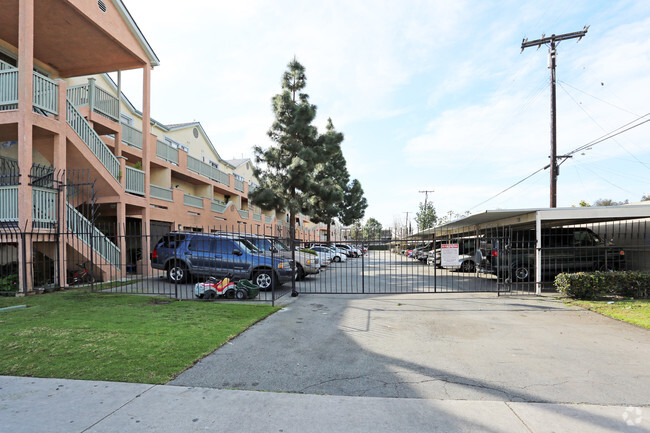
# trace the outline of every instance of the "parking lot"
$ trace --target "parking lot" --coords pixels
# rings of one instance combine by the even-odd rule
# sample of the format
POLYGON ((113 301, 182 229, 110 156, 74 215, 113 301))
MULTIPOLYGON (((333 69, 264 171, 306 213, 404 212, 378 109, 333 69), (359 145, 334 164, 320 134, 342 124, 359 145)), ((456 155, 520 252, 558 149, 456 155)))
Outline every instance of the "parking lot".
MULTIPOLYGON (((326 294, 364 294, 419 293, 482 292, 496 292, 505 288, 497 283, 496 278, 492 275, 455 271, 437 268, 389 251, 369 251, 366 255, 341 262, 334 262, 322 268, 320 274, 308 275, 302 281, 296 281, 296 289, 299 293, 326 294)), ((194 282, 183 284, 169 282, 165 271, 154 270, 151 275, 138 278, 134 276, 129 283, 106 291, 154 294, 172 297, 178 299, 196 299, 193 292, 194 282)), ((262 291, 256 299, 260 301, 270 301, 289 295, 291 291, 291 282, 275 288, 275 291, 262 291)))

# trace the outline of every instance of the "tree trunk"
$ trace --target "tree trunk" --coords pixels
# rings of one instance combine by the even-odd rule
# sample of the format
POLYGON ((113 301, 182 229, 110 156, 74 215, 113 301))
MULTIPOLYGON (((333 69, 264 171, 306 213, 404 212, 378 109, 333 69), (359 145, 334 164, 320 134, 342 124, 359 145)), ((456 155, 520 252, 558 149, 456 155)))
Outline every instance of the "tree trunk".
POLYGON ((326 239, 327 243, 331 242, 331 222, 328 222, 327 225, 327 237, 326 239))

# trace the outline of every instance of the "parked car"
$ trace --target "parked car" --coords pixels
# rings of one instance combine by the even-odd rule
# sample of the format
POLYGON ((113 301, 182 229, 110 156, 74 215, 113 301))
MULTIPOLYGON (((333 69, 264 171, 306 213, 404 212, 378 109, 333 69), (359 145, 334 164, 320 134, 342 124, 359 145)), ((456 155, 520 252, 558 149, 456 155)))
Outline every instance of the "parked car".
POLYGON ((336 243, 338 244, 334 244, 335 247, 345 250, 348 257, 358 257, 362 254, 359 250, 354 247, 350 245, 336 243))
MULTIPOLYGON (((601 270, 619 270, 625 268, 625 251, 611 244, 607 245, 601 238, 590 229, 582 227, 571 227, 567 228, 548 228, 542 229, 541 237, 542 245, 542 278, 551 278, 562 272, 579 272, 601 270)), ((532 230, 514 230, 509 237, 499 237, 486 244, 492 248, 488 251, 481 251, 480 255, 483 262, 483 270, 496 274, 501 278, 508 279, 512 282, 524 282, 534 280, 535 276, 536 252, 536 232, 532 230)))
MULTIPOLYGON (((292 257, 290 248, 277 239, 272 237, 245 233, 233 234, 233 236, 247 240, 260 250, 267 256, 277 256, 290 261, 292 257)), ((318 274, 320 271, 320 261, 317 255, 296 251, 295 256, 296 264, 296 280, 303 280, 307 274, 318 274)))
POLYGON ((226 235, 190 232, 172 232, 162 237, 152 252, 151 257, 152 267, 156 269, 165 270, 169 281, 173 283, 185 283, 192 277, 224 277, 231 274, 234 279, 250 279, 263 290, 269 290, 274 282, 279 285, 292 280, 292 271, 289 261, 282 257, 274 258, 253 250, 243 241, 226 235))
POLYGON ((310 248, 318 253, 322 253, 326 255, 329 255, 330 261, 335 262, 346 262, 347 258, 346 254, 338 251, 336 248, 329 247, 324 245, 315 245, 310 248))

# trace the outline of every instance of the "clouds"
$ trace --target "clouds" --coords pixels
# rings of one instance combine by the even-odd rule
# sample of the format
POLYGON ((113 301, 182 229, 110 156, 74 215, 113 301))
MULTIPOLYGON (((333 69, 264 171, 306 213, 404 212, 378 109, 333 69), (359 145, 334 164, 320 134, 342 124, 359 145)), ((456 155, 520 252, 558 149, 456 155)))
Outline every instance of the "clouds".
MULTIPOLYGON (((252 156, 252 145, 269 145, 266 133, 272 122, 271 97, 280 91, 280 77, 294 54, 306 68, 310 101, 318 106, 317 126, 323 128, 329 116, 346 138, 343 147, 352 177, 360 178, 370 205, 367 214, 390 226, 394 214, 417 210, 421 189, 436 189, 432 197, 439 212, 463 212, 549 163, 549 95, 545 48, 519 53, 522 38, 575 31, 590 23, 589 34, 578 44, 568 40, 560 44, 558 63, 558 152, 567 152, 632 119, 634 114, 649 113, 650 65, 650 3, 638 1, 547 1, 542 8, 534 1, 488 1, 484 2, 411 0, 403 2, 380 0, 309 2, 294 0, 231 2, 200 0, 190 2, 127 0, 127 7, 162 61, 152 76, 152 117, 167 123, 200 120, 222 157, 252 156)), ((635 200, 650 189, 648 171, 650 156, 647 125, 563 163, 560 179, 560 201, 562 205, 603 197, 635 200)), ((518 187, 485 204, 483 208, 547 206, 548 200, 548 174, 546 170, 518 187)), ((141 77, 136 75, 130 86, 126 77, 124 87, 128 97, 140 107, 141 77)))

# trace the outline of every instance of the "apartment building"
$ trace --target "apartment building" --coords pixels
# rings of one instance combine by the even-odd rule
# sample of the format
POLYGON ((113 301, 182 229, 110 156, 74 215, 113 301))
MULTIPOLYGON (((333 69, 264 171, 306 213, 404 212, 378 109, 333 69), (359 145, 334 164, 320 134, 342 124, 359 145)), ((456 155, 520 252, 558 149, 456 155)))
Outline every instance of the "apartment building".
MULTIPOLYGON (((287 214, 258 209, 250 204, 247 194, 259 184, 253 175, 252 160, 227 160, 222 158, 199 122, 164 125, 151 118, 151 74, 160 61, 121 0, 0 0, 0 168, 0 248, 13 249, 18 260, 20 290, 27 292, 34 288, 34 255, 47 256, 53 263, 53 284, 65 286, 66 264, 72 256, 95 263, 100 272, 118 276, 125 272, 130 259, 122 235, 164 232, 171 229, 201 230, 220 229, 253 231, 276 235, 287 228, 287 214), (119 73, 124 70, 142 70, 142 107, 138 109, 121 93, 119 73), (86 184, 91 184, 92 194, 78 193, 86 184), (75 182, 73 172, 85 172, 82 181, 75 182), (108 73, 116 73, 118 80, 112 80, 108 73)), ((299 216, 297 236, 303 237, 316 232, 306 216, 299 216)), ((139 257, 146 262, 151 248, 148 242, 138 242, 139 257)))

